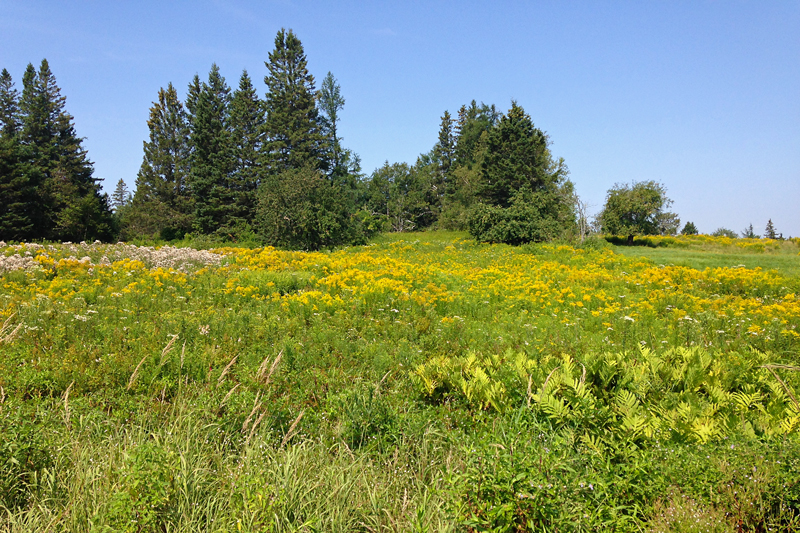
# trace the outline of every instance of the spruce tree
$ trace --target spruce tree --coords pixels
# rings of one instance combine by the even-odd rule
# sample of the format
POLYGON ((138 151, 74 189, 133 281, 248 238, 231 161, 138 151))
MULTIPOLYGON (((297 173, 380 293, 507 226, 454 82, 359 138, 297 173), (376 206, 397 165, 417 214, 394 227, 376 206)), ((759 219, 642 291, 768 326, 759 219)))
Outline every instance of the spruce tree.
POLYGON ((778 234, 772 221, 769 218, 767 225, 765 229, 765 238, 773 239, 777 239, 778 238, 778 234))
POLYGON ((342 148, 340 143, 341 139, 338 137, 337 128, 339 116, 338 113, 345 105, 345 100, 341 95, 341 89, 331 72, 328 72, 321 85, 319 96, 320 109, 323 113, 321 118, 330 138, 329 141, 331 147, 332 157, 331 167, 335 173, 340 170, 342 148))
POLYGON ((195 74, 189 85, 185 105, 187 119, 191 127, 196 110, 198 100, 203 87, 198 74, 195 74))
MULTIPOLYGON (((269 54, 266 103, 267 116, 264 130, 266 134, 263 162, 264 171, 258 194, 258 231, 269 244, 298 248, 314 249, 357 240, 360 236, 353 221, 355 187, 345 186, 345 182, 352 176, 348 169, 345 176, 338 176, 339 169, 331 168, 331 139, 325 134, 324 122, 317 110, 313 76, 308 71, 306 58, 301 42, 292 32, 282 29, 276 36, 274 50, 269 54)), ((342 151, 337 153, 341 169, 357 165, 357 158, 351 158, 349 152, 342 151)), ((331 95, 329 112, 338 110, 344 101, 335 89, 331 95)), ((335 79, 331 81, 336 90, 335 79)))
POLYGON ((483 181, 481 195, 488 204, 504 207, 509 207, 515 192, 525 188, 531 191, 543 189, 551 178, 547 173, 550 156, 547 146, 547 136, 540 130, 535 128, 530 118, 516 102, 512 102, 512 106, 507 115, 502 118, 498 126, 489 132, 486 157, 483 163, 482 171, 483 181))
POLYGON ((20 136, 19 92, 15 89, 10 73, 4 68, 0 77, 0 240, 28 240, 34 237, 34 223, 29 208, 35 197, 35 190, 31 183, 31 168, 28 161, 29 149, 21 143, 20 136))
POLYGON ((440 199, 443 198, 446 192, 450 192, 450 176, 455 157, 455 140, 453 130, 453 121, 448 111, 445 111, 441 119, 440 129, 437 143, 434 150, 438 164, 437 180, 435 184, 436 190, 436 194, 440 199))
POLYGON ((191 159, 190 184, 194 205, 194 229, 203 234, 210 234, 228 227, 233 209, 230 182, 234 164, 231 135, 228 129, 229 121, 230 90, 217 65, 213 64, 209 75, 208 82, 203 84, 202 89, 197 99, 191 130, 190 141, 192 150, 191 159))
POLYGON ((313 76, 308 72, 307 61, 301 42, 292 31, 281 29, 275 39, 275 48, 269 55, 269 61, 265 63, 270 73, 264 78, 268 89, 266 97, 267 114, 265 128, 267 138, 265 149, 265 165, 269 173, 277 173, 287 170, 308 167, 318 170, 328 171, 327 159, 328 145, 322 131, 315 99, 316 94, 313 76))
POLYGON ((111 196, 111 208, 116 212, 130 203, 132 196, 128 190, 127 186, 123 179, 120 179, 117 184, 114 191, 111 196))
POLYGON ((23 90, 20 106, 22 114, 22 141, 32 149, 31 185, 35 184, 37 197, 30 210, 34 219, 38 237, 56 240, 72 240, 111 239, 112 222, 107 195, 100 193, 99 180, 93 177, 93 166, 75 131, 72 116, 65 111, 65 101, 45 58, 37 72, 29 64, 23 79, 23 90))
POLYGON ((477 195, 483 202, 474 207, 468 219, 469 231, 479 241, 519 244, 526 242, 548 240, 566 235, 575 229, 574 192, 572 183, 566 179, 568 172, 563 160, 554 161, 548 149, 548 138, 543 132, 534 126, 530 118, 516 102, 512 102, 512 108, 488 134, 477 195))
POLYGON ((234 91, 230 106, 230 126, 234 159, 234 165, 230 182, 231 193, 235 210, 230 213, 230 226, 253 225, 256 205, 256 194, 259 178, 259 160, 263 145, 265 121, 263 103, 259 99, 246 70, 241 75, 238 89, 234 91))
POLYGON ((696 235, 698 234, 698 230, 693 222, 687 222, 684 227, 681 231, 680 233, 683 235, 696 235))
POLYGON ((14 136, 19 132, 20 128, 19 92, 15 88, 11 74, 4 68, 0 74, 0 126, 2 134, 9 136, 14 136))
POLYGON ((149 141, 143 142, 144 156, 136 181, 136 189, 131 206, 123 220, 123 228, 126 238, 138 235, 149 236, 157 235, 166 239, 179 238, 192 228, 192 208, 188 185, 190 157, 189 144, 189 131, 185 111, 171 82, 166 89, 160 88, 157 101, 152 104, 148 121, 149 141))

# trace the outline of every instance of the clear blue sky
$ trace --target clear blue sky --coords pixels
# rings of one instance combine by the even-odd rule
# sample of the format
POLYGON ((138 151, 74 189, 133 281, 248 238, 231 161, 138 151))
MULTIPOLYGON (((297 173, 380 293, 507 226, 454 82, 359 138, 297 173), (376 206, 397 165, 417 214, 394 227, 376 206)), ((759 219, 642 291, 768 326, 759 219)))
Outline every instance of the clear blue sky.
POLYGON ((337 77, 346 101, 340 129, 345 145, 360 155, 367 173, 386 161, 411 163, 435 144, 441 115, 475 99, 507 110, 513 98, 531 115, 536 125, 551 135, 553 153, 566 159, 579 194, 599 211, 607 190, 617 182, 656 180, 664 183, 683 222, 694 221, 702 233, 724 226, 739 232, 750 223, 761 233, 769 218, 784 235, 800 236, 800 1, 501 2, 193 1, 0 1, 0 67, 9 69, 19 89, 25 65, 48 59, 93 162, 108 191, 122 178, 132 187, 141 161, 149 108, 159 88, 173 82, 182 94, 195 72, 205 79, 214 61, 233 87, 246 68, 263 96, 265 63, 279 28, 292 28, 304 44, 310 69, 319 82, 329 70, 337 77))

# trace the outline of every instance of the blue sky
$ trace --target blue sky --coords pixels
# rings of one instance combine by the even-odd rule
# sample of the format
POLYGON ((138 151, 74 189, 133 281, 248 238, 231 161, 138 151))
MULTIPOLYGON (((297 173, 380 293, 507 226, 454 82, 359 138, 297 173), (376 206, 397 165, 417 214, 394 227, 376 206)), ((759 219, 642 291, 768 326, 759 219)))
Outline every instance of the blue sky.
POLYGON ((246 68, 263 96, 265 63, 279 28, 292 28, 304 44, 311 71, 319 82, 329 70, 337 77, 346 101, 340 129, 345 145, 360 155, 367 174, 386 161, 411 163, 435 144, 441 114, 474 99, 508 109, 514 98, 551 137, 553 155, 565 157, 578 193, 598 211, 614 183, 648 180, 662 181, 683 222, 693 221, 703 233, 723 226, 739 232, 751 223, 761 233, 770 217, 780 233, 800 235, 800 1, 500 2, 194 1, 190 2, 0 1, 0 67, 9 69, 19 89, 25 65, 48 59, 96 170, 108 191, 122 178, 133 188, 142 155, 148 110, 159 88, 173 82, 182 94, 195 72, 205 79, 214 61, 233 87, 246 68))

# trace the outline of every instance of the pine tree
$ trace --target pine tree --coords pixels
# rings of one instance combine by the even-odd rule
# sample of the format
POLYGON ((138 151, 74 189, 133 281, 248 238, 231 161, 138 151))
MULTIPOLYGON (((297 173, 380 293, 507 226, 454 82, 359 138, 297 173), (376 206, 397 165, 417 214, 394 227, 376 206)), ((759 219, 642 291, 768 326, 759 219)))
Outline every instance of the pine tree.
POLYGON ((319 101, 321 110, 323 115, 321 119, 330 137, 329 141, 332 153, 332 160, 331 167, 335 174, 340 168, 340 161, 342 149, 337 130, 338 121, 339 117, 338 112, 345 106, 345 100, 341 95, 341 90, 339 85, 331 72, 328 72, 322 83, 319 94, 319 101))
POLYGON ((778 234, 772 221, 769 218, 767 225, 765 229, 765 238, 772 239, 776 239, 778 238, 778 234))
POLYGON ((189 131, 185 111, 171 82, 166 89, 160 88, 157 101, 152 104, 148 121, 149 141, 143 142, 144 154, 143 161, 136 179, 136 189, 130 209, 123 219, 123 225, 127 237, 138 235, 151 236, 157 235, 166 239, 178 238, 191 229, 192 209, 188 186, 188 179, 190 159, 189 142, 189 131))
POLYGON ((682 235, 697 235, 698 231, 694 223, 692 222, 687 222, 681 232, 682 235))
POLYGON ((437 143, 434 150, 438 164, 437 179, 435 184, 436 190, 436 194, 440 199, 444 196, 446 192, 450 192, 450 176, 455 157, 455 140, 453 132, 453 121, 448 111, 445 111, 441 119, 441 124, 437 143))
POLYGON ((483 183, 481 195, 490 204, 508 208, 515 193, 524 188, 533 191, 545 188, 551 179, 547 172, 550 161, 550 156, 547 146, 548 141, 546 135, 534 126, 530 118, 516 102, 512 102, 512 106, 507 115, 502 118, 497 128, 492 129, 488 138, 487 153, 482 167, 483 183))
POLYGON ((188 91, 185 105, 187 120, 191 126, 196 110, 198 100, 203 88, 198 74, 195 74, 191 82, 188 87, 188 91))
POLYGON ((129 204, 132 199, 132 195, 128 190, 127 186, 124 180, 120 179, 117 184, 113 193, 111 196, 111 207, 115 212, 129 204))
POLYGON ((275 39, 275 48, 269 55, 269 60, 266 64, 270 74, 264 78, 268 89, 266 97, 266 105, 267 113, 265 130, 267 137, 265 155, 265 165, 270 173, 277 173, 287 170, 308 167, 324 171, 328 170, 327 159, 328 145, 321 129, 315 98, 314 77, 308 72, 307 60, 300 41, 291 30, 287 31, 281 29, 275 39))
POLYGON ((35 197, 35 191, 30 182, 31 168, 28 161, 29 150, 21 143, 20 136, 19 92, 15 89, 10 73, 4 68, 0 77, 0 240, 28 240, 34 237, 34 224, 29 208, 35 197))
POLYGON ((111 239, 112 221, 107 195, 100 193, 99 181, 93 177, 93 166, 82 146, 82 140, 76 135, 72 116, 65 111, 65 101, 45 58, 37 73, 30 63, 23 78, 23 91, 19 106, 22 113, 22 141, 32 149, 31 183, 37 189, 37 199, 30 207, 38 237, 56 240, 66 239, 71 240, 111 239))
POLYGON ((259 160, 263 145, 265 120, 263 104, 259 99, 246 70, 241 75, 238 89, 234 91, 230 106, 230 127, 235 160, 231 180, 231 191, 235 208, 231 215, 230 226, 238 226, 254 223, 256 203, 256 192, 259 180, 259 160))
POLYGON ((228 227, 233 209, 230 183, 234 162, 231 135, 228 129, 229 121, 230 90, 217 65, 213 64, 209 74, 208 83, 204 83, 197 99, 192 125, 190 139, 192 150, 191 158, 190 185, 194 206, 194 229, 203 234, 210 234, 228 227))
POLYGON ((548 138, 543 132, 534 126, 530 118, 516 102, 512 102, 512 107, 488 133, 477 194, 482 202, 474 207, 468 219, 469 231, 478 241, 501 242, 512 244, 553 239, 575 230, 574 190, 571 182, 567 179, 568 171, 562 159, 554 161, 548 149, 548 138))

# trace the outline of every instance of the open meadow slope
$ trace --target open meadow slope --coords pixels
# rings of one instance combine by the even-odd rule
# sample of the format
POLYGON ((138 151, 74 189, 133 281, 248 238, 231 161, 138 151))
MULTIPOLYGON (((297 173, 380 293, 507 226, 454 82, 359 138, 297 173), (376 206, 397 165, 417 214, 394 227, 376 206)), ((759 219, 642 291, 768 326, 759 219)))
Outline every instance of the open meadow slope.
POLYGON ((205 251, 186 248, 91 244, 0 245, 0 531, 794 531, 800 528, 800 249, 795 241, 754 249, 732 243, 675 240, 688 245, 648 259, 652 248, 629 248, 622 255, 603 242, 588 241, 584 248, 550 244, 519 246, 479 245, 459 234, 421 233, 381 237, 371 245, 314 253, 228 247, 205 251))

